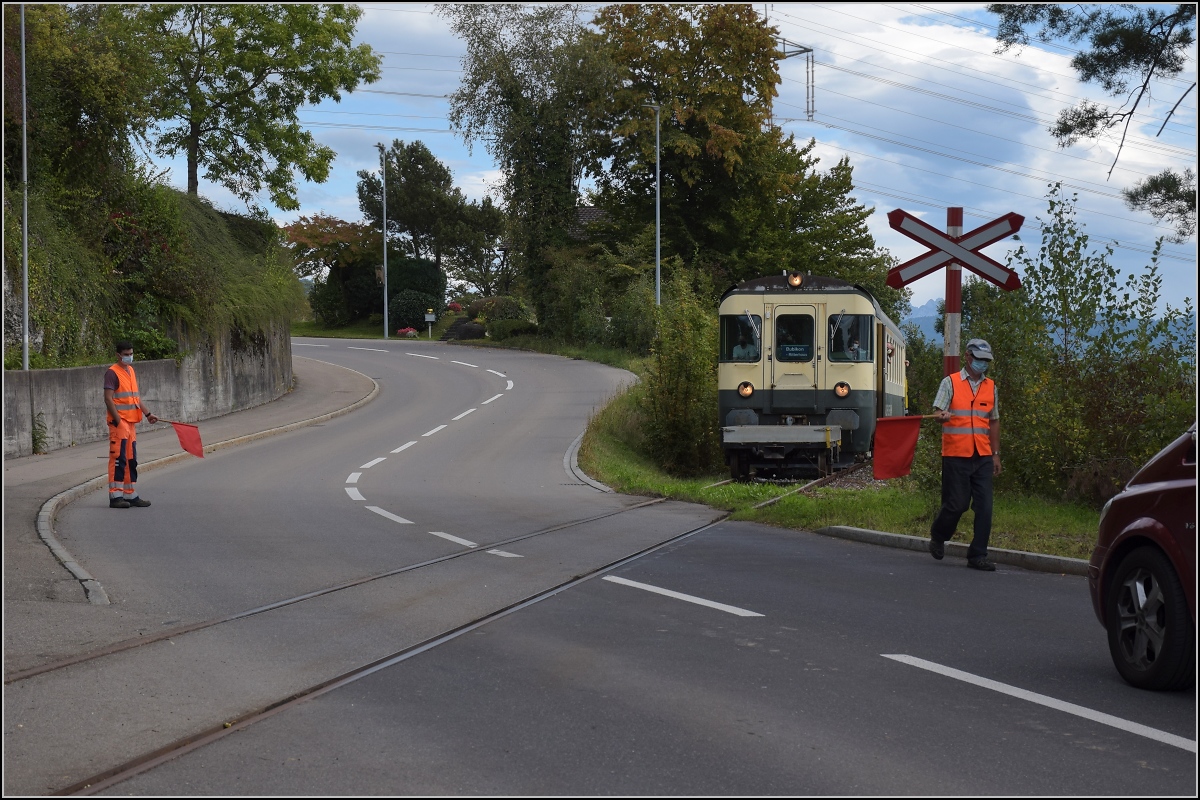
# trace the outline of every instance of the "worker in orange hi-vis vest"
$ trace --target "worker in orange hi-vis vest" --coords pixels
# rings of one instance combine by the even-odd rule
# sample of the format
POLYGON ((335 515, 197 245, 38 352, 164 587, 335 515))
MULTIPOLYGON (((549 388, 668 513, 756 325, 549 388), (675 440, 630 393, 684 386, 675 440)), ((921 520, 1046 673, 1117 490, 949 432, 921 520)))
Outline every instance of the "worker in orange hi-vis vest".
POLYGON ((935 416, 942 424, 942 506, 931 527, 930 552, 938 561, 944 557, 944 543, 955 534, 958 521, 970 506, 974 511, 974 537, 968 549, 968 565, 976 570, 995 571, 995 565, 987 557, 993 510, 992 479, 1002 472, 999 442, 1000 428, 996 387, 993 380, 984 376, 994 358, 991 346, 983 339, 972 339, 967 343, 965 365, 958 373, 944 378, 934 400, 935 416))
POLYGON ((119 359, 104 375, 104 394, 109 430, 109 450, 108 471, 110 508, 148 507, 152 503, 139 497, 136 486, 137 475, 136 424, 145 417, 151 424, 156 424, 159 418, 146 410, 140 397, 136 375, 133 366, 133 346, 129 341, 116 342, 116 349, 119 359))

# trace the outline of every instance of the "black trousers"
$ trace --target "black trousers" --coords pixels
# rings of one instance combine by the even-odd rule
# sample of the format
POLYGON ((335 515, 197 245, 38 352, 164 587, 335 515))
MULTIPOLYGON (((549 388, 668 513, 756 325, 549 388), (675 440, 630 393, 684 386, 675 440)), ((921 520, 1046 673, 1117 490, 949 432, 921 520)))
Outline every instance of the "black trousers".
POLYGON ((968 558, 981 558, 987 555, 988 543, 992 526, 993 498, 992 494, 993 456, 974 455, 969 457, 942 457, 942 506, 931 527, 931 539, 943 542, 954 536, 959 519, 970 508, 974 508, 974 537, 968 549, 968 558))

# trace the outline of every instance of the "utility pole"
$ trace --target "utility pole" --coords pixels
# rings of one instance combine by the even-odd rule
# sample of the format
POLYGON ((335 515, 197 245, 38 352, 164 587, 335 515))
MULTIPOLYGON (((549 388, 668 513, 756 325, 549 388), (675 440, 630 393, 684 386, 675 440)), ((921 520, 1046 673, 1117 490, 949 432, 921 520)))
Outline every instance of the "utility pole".
POLYGON ((661 306, 661 270, 660 235, 661 231, 660 212, 660 106, 653 104, 643 104, 644 106, 653 108, 655 112, 656 128, 656 170, 655 174, 656 200, 655 208, 656 214, 656 245, 655 249, 656 281, 655 298, 656 296, 656 306, 661 306))
POLYGON ((382 197, 382 229, 383 253, 383 339, 388 340, 389 321, 388 317, 387 256, 387 243, 386 239, 387 231, 386 200, 386 149, 382 143, 376 143, 381 153, 382 197))
POLYGON ((21 5, 21 59, 22 81, 22 172, 23 194, 22 241, 23 258, 22 263, 23 326, 22 331, 22 370, 29 371, 29 309, 28 286, 28 230, 29 226, 28 203, 27 136, 27 107, 25 41, 25 4, 21 5))

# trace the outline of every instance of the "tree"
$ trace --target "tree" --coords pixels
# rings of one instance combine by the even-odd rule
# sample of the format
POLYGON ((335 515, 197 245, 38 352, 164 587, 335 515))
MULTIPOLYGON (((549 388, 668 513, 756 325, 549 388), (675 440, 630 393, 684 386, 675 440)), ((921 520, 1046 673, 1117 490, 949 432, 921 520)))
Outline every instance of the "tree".
POLYGON ((550 251, 567 243, 583 173, 594 168, 592 141, 601 129, 596 109, 608 100, 615 84, 606 58, 592 44, 581 21, 581 5, 522 6, 506 4, 459 4, 438 6, 438 13, 448 19, 455 34, 466 42, 462 83, 450 100, 450 119, 468 145, 482 141, 502 169, 502 204, 510 218, 510 246, 514 261, 541 319, 548 300, 546 276, 550 268, 550 251))
POLYGON ((447 275, 452 279, 473 287, 484 297, 512 294, 515 275, 512 265, 508 258, 508 249, 504 242, 505 220, 502 210, 493 204, 491 198, 485 197, 481 203, 471 202, 462 206, 462 217, 447 260, 447 275))
POLYGON ((347 222, 338 218, 318 213, 311 217, 301 216, 296 222, 283 227, 292 251, 294 268, 297 276, 322 278, 360 260, 366 253, 380 253, 381 238, 378 229, 365 224, 347 222))
MULTIPOLYGON (((384 157, 387 168, 387 216, 389 240, 398 235, 410 251, 413 258, 429 258, 441 268, 442 257, 453 245, 454 234, 459 231, 465 203, 461 190, 453 186, 452 172, 419 140, 408 144, 396 139, 384 157)), ((371 171, 359 171, 358 195, 361 208, 369 223, 378 231, 382 218, 382 190, 380 176, 371 171)))
MULTIPOLYGON (((1078 53, 1070 62, 1082 81, 1098 83, 1110 96, 1126 98, 1116 110, 1085 100, 1061 112, 1057 121, 1049 130, 1062 147, 1069 147, 1082 138, 1091 139, 1122 125, 1121 147, 1137 110, 1149 98, 1152 79, 1178 76, 1192 56, 1196 10, 1195 4, 1182 4, 1166 9, 1125 4, 1082 5, 1022 4, 990 4, 987 9, 1000 17, 997 53, 1029 44, 1031 36, 1042 43, 1062 38, 1073 43, 1087 40, 1089 48, 1078 53)), ((1158 220, 1168 220, 1177 229, 1173 241, 1181 242, 1194 235, 1196 228, 1196 195, 1195 174, 1190 168, 1181 174, 1169 168, 1123 191, 1128 207, 1149 212, 1158 220)), ((1112 166, 1120 157, 1120 146, 1112 166)))
POLYGON ((198 194, 199 168, 205 167, 205 179, 220 183, 246 202, 265 188, 276 206, 287 211, 298 208, 294 175, 297 170, 308 181, 323 182, 335 153, 300 127, 296 110, 304 103, 317 103, 329 97, 340 101, 341 93, 379 79, 381 58, 367 45, 351 46, 355 25, 362 13, 358 6, 337 4, 148 5, 135 12, 143 25, 158 75, 155 101, 158 119, 167 125, 157 136, 156 151, 163 156, 187 155, 187 193, 198 194))

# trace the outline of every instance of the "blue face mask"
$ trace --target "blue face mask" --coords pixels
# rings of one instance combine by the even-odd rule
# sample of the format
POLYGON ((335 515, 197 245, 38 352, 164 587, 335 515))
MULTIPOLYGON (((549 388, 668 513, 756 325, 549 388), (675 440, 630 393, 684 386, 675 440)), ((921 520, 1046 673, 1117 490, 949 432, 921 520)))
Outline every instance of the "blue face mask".
POLYGON ((131 354, 129 355, 121 355, 121 361, 125 364, 132 364, 134 359, 133 355, 131 354))
POLYGON ((989 366, 989 362, 972 358, 970 365, 973 371, 981 375, 985 374, 989 366))

